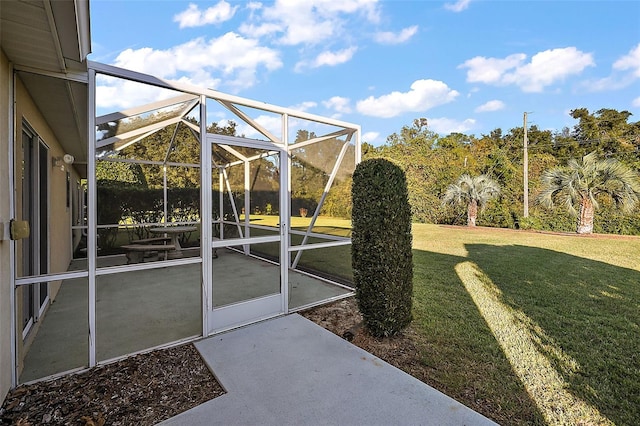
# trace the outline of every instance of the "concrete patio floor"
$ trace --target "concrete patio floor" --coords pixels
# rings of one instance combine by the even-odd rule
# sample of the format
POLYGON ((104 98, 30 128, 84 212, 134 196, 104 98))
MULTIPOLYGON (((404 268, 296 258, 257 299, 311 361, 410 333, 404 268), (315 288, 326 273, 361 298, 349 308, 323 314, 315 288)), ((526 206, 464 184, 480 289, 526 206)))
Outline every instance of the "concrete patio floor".
MULTIPOLYGON (((188 338, 196 338, 202 334, 202 321, 201 282, 200 263, 147 270, 130 271, 97 277, 96 324, 96 353, 98 362, 108 360, 188 338)), ((57 296, 42 319, 33 343, 27 353, 20 379, 21 383, 88 366, 88 287, 86 279, 73 279, 63 283, 57 296)), ((278 292, 280 283, 279 266, 224 249, 218 251, 219 256, 214 263, 214 275, 217 283, 213 295, 217 307, 278 292)), ((349 290, 291 270, 289 276, 289 307, 293 309, 349 294, 349 290)), ((100 267, 121 265, 127 263, 123 255, 101 259, 100 267)), ((82 265, 75 264, 73 269, 83 269, 82 265)))
POLYGON ((293 314, 261 322, 202 340, 196 343, 196 347, 228 393, 161 423, 165 426, 191 425, 439 425, 495 425, 495 423, 445 395, 297 314, 293 314))

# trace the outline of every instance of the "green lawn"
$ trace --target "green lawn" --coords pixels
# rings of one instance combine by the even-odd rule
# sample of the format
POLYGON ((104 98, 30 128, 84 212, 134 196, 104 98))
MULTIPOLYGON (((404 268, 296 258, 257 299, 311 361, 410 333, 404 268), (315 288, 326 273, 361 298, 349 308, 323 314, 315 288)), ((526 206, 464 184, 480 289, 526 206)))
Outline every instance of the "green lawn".
POLYGON ((449 395, 474 408, 490 413, 493 418, 503 424, 636 424, 640 418, 640 252, 640 238, 600 237, 585 237, 574 235, 553 235, 497 229, 473 229, 414 225, 414 320, 412 327, 418 334, 425 364, 431 367, 428 380, 449 395))
MULTIPOLYGON (((351 268, 351 254, 349 245, 303 251, 299 261, 299 266, 340 282, 350 283, 354 280, 351 268)), ((351 233, 351 224, 350 220, 327 217, 319 217, 315 223, 313 233, 349 237, 351 233)), ((251 222, 256 225, 271 226, 275 227, 278 222, 278 216, 256 215, 251 215, 251 222)), ((311 221, 311 218, 291 217, 291 229, 305 232, 311 221)), ((269 243, 256 246, 256 251, 277 257, 279 247, 273 244, 269 243)), ((291 239, 292 245, 300 245, 303 239, 301 235, 292 235, 291 239)), ((308 244, 327 242, 323 239, 310 237, 308 244)), ((267 232, 254 228, 251 235, 260 235, 267 232)))

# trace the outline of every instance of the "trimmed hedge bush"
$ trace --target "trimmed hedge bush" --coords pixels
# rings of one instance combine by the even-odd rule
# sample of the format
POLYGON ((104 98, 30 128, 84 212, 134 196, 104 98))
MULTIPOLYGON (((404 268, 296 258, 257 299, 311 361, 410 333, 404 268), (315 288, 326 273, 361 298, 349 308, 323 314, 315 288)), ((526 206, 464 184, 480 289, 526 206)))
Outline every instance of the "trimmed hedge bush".
POLYGON ((396 334, 411 322, 413 279, 411 215, 405 173, 401 168, 385 159, 370 159, 359 164, 353 175, 352 198, 353 202, 352 215, 352 261, 358 305, 366 326, 374 336, 388 336, 396 334))

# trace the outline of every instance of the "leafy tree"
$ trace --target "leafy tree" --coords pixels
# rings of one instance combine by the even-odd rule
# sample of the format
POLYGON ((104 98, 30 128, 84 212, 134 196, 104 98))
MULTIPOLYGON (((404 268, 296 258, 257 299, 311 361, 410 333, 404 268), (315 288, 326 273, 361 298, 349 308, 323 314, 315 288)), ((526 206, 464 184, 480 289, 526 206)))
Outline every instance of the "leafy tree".
POLYGON ((449 185, 443 198, 444 204, 457 205, 467 205, 467 226, 476 226, 476 221, 478 214, 478 210, 483 208, 490 200, 496 197, 500 194, 500 187, 496 181, 486 175, 472 177, 467 174, 463 174, 455 184, 449 185))
POLYGON ((401 147, 416 146, 420 146, 426 149, 430 149, 438 135, 428 129, 428 122, 426 118, 420 118, 418 119, 414 119, 412 126, 403 126, 399 134, 395 133, 387 137, 387 143, 392 147, 396 146, 401 147))
POLYGON ((575 119, 579 119, 579 124, 574 127, 574 135, 579 141, 595 143, 597 147, 605 152, 615 152, 629 150, 633 150, 633 145, 629 139, 630 134, 633 130, 627 119, 633 114, 627 111, 619 111, 611 109, 600 109, 591 115, 586 108, 579 108, 571 111, 571 116, 575 119))
POLYGON ((352 261, 358 305, 366 326, 373 335, 378 336, 394 335, 411 322, 413 278, 411 220, 411 210, 408 202, 407 185, 404 173, 400 167, 385 159, 370 159, 362 162, 357 166, 353 176, 352 197, 353 201, 352 222, 352 261))
MULTIPOLYGON (((464 173, 473 176, 485 174, 496 180, 500 186, 501 197, 488 204, 478 220, 478 224, 502 227, 520 227, 566 231, 575 228, 575 222, 561 210, 549 210, 530 202, 528 219, 522 217, 524 200, 523 127, 515 127, 508 131, 498 128, 479 138, 458 133, 439 135, 428 129, 427 119, 419 118, 387 138, 386 144, 378 147, 364 146, 363 158, 387 158, 402 168, 406 175, 413 221, 429 223, 464 223, 464 215, 442 201, 448 185, 464 173)), ((542 188, 542 172, 566 163, 569 158, 579 158, 594 150, 607 157, 614 158, 633 169, 640 170, 640 122, 630 122, 631 113, 603 108, 593 113, 583 108, 573 110, 572 115, 578 122, 574 127, 566 127, 558 131, 543 130, 534 125, 528 127, 529 156, 528 167, 529 193, 533 201, 542 188)), ((616 212, 615 203, 601 203, 600 210, 607 220, 595 223, 596 232, 631 233, 640 234, 640 210, 626 216, 616 212)))
POLYGON ((594 212, 599 206, 599 198, 603 196, 609 196, 621 210, 630 211, 638 202, 640 195, 640 179, 635 171, 616 160, 611 158, 605 159, 599 158, 596 151, 586 155, 580 160, 573 159, 569 160, 567 166, 551 169, 542 175, 543 188, 538 197, 539 203, 548 208, 554 208, 554 202, 562 203, 572 215, 577 215, 578 219, 576 232, 580 234, 593 232, 594 218, 594 212))
POLYGON ((123 183, 137 185, 145 188, 147 185, 146 179, 141 167, 139 164, 121 162, 99 161, 96 164, 96 178, 99 186, 112 185, 116 185, 119 183, 123 183))
POLYGON ((413 126, 404 126, 399 133, 395 133, 387 138, 387 145, 382 147, 374 154, 370 154, 370 158, 376 156, 389 159, 404 170, 406 177, 413 220, 418 222, 437 223, 446 221, 449 215, 439 201, 439 192, 444 191, 444 187, 440 188, 447 175, 451 173, 450 167, 459 167, 464 164, 464 155, 458 158, 460 151, 437 149, 438 135, 427 128, 427 119, 421 118, 413 121, 413 126), (449 157, 445 159, 440 157, 449 157))
MULTIPOLYGON (((346 141, 338 138, 331 138, 318 142, 298 147, 294 145, 291 151, 291 180, 292 214, 296 215, 306 210, 309 215, 315 210, 323 194, 332 172, 346 141)), ((350 196, 342 196, 350 193, 351 177, 355 164, 355 150, 353 145, 349 145, 335 176, 323 207, 322 214, 328 214, 335 216, 348 217, 351 209, 350 202, 350 196)), ((304 130, 298 130, 296 136, 295 143, 301 142, 318 137, 315 133, 304 130)))

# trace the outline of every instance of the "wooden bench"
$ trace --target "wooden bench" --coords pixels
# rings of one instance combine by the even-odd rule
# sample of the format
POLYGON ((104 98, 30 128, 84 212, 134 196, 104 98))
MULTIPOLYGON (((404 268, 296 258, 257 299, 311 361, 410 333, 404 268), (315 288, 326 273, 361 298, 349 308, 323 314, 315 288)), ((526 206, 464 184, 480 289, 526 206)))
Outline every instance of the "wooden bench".
POLYGON ((121 246, 126 252, 127 264, 144 262, 144 258, 146 253, 157 251, 165 251, 165 261, 167 256, 167 252, 170 251, 175 250, 175 245, 167 244, 130 244, 121 246))

